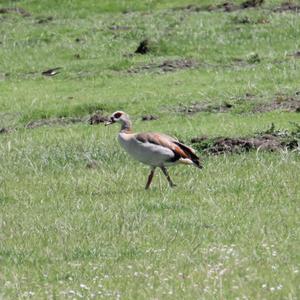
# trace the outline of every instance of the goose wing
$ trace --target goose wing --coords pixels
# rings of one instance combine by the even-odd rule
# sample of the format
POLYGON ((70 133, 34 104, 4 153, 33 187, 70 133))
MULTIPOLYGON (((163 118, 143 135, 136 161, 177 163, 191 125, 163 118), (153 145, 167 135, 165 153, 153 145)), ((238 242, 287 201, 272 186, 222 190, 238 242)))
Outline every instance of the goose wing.
POLYGON ((135 138, 140 142, 143 143, 149 143, 161 146, 166 148, 170 150, 174 153, 174 157, 170 159, 170 162, 175 162, 179 160, 184 160, 188 159, 189 160, 195 165, 200 168, 202 167, 200 163, 199 158, 196 154, 194 149, 180 142, 176 139, 164 134, 158 133, 154 133, 150 132, 148 133, 142 133, 136 134, 135 138))

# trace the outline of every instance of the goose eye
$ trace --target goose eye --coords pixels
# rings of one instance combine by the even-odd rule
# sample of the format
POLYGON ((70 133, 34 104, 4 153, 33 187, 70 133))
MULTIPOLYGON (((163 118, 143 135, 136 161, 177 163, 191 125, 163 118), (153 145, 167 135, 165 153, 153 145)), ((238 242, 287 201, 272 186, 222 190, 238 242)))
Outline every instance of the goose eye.
POLYGON ((122 114, 120 113, 116 113, 115 115, 114 113, 114 118, 118 119, 119 118, 120 118, 122 114))

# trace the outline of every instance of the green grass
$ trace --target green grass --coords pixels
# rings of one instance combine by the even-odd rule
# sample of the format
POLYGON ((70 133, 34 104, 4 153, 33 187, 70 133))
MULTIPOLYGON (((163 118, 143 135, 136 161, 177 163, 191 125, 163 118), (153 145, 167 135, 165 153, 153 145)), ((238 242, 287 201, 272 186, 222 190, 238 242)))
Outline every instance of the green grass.
POLYGON ((281 1, 267 1, 261 9, 251 9, 231 13, 215 12, 191 12, 172 8, 195 3, 199 5, 217 4, 223 1, 22 1, 1 1, 0 7, 22 7, 31 13, 30 18, 12 14, 0 14, 0 127, 17 128, 13 133, 0 135, 0 299, 102 299, 297 299, 299 294, 300 250, 299 236, 300 162, 299 151, 271 153, 261 151, 242 154, 203 157, 204 170, 180 166, 170 169, 171 176, 178 186, 171 190, 161 172, 157 172, 150 191, 143 190, 149 169, 129 159, 117 143, 118 126, 105 127, 82 124, 24 129, 29 121, 52 117, 85 116, 99 109, 105 114, 121 109, 131 114, 136 131, 160 131, 175 136, 188 143, 193 136, 250 136, 275 124, 276 128, 292 128, 292 122, 300 123, 299 113, 278 111, 252 114, 250 109, 259 103, 273 102, 280 93, 296 99, 299 88, 299 60, 290 55, 299 50, 299 13, 273 13, 269 10, 279 5, 281 1), (138 66, 186 57, 199 63, 198 68, 165 73, 156 70, 134 74, 126 71, 138 66), (236 107, 228 113, 199 113, 191 115, 176 112, 177 107, 195 102, 214 103, 231 103, 236 107), (146 55, 131 55, 144 37, 150 40, 153 51, 146 55), (41 76, 42 71, 57 66, 62 67, 61 73, 51 78, 41 76), (150 122, 141 122, 142 114, 156 114, 160 119, 150 122), (246 17, 254 22, 248 24, 237 24, 236 19, 246 17), (128 26, 129 30, 110 30, 113 25, 128 26), (53 16, 53 20, 39 25, 38 19, 53 16), (251 56, 258 54, 261 62, 251 63, 251 56), (88 162, 96 162, 96 168, 87 168, 88 162), (265 24, 254 24, 262 18, 269 21, 265 24), (246 92, 254 96, 245 101, 246 92))

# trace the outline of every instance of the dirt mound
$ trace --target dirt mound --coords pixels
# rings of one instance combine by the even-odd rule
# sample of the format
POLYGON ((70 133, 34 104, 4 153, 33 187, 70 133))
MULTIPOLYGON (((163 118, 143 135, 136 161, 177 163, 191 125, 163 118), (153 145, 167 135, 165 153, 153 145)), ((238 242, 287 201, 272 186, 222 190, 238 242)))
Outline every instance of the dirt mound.
POLYGON ((131 27, 127 26, 116 25, 112 25, 108 27, 109 30, 116 31, 126 31, 131 30, 131 27))
POLYGON ((5 127, 1 128, 0 129, 0 134, 5 134, 13 132, 15 130, 13 128, 5 127))
MULTIPOLYGON (((103 123, 109 120, 109 117, 103 115, 99 112, 97 112, 89 116, 79 117, 57 117, 34 120, 31 121, 25 125, 25 128, 29 129, 33 129, 46 126, 50 127, 53 126, 65 126, 78 123, 84 123, 94 125, 98 124, 103 123)), ((0 128, 0 134, 10 133, 21 128, 16 127, 14 128, 6 127, 2 127, 4 128, 0 128)))
POLYGON ((128 69, 128 73, 137 73, 149 71, 171 72, 173 72, 178 70, 194 68, 198 66, 198 62, 188 59, 179 59, 175 60, 166 60, 161 63, 155 63, 144 65, 139 66, 128 69))
POLYGON ((224 3, 217 5, 200 6, 196 5, 190 5, 179 7, 174 8, 174 10, 182 10, 192 12, 200 12, 205 11, 209 12, 218 11, 224 11, 229 12, 234 11, 240 9, 240 6, 234 4, 230 2, 224 2, 224 3))
POLYGON ((40 127, 45 126, 55 126, 57 125, 64 126, 72 124, 81 123, 87 123, 93 125, 103 123, 109 120, 110 119, 106 116, 102 115, 99 111, 89 116, 79 117, 70 117, 52 118, 46 119, 34 120, 28 123, 25 127, 25 128, 29 128, 31 129, 40 127))
POLYGON ((31 121, 24 127, 27 128, 31 129, 40 127, 45 126, 52 126, 61 125, 65 126, 66 125, 78 123, 87 121, 86 120, 86 118, 68 117, 64 117, 60 118, 55 118, 43 119, 31 121))
POLYGON ((32 15, 24 9, 22 8, 14 7, 10 7, 8 8, 0 8, 0 14, 15 13, 20 15, 24 17, 28 17, 32 15))
POLYGON ((91 169, 97 169, 99 165, 99 162, 95 160, 90 160, 88 163, 87 161, 86 168, 91 169))
POLYGON ((248 0, 244 2, 243 2, 240 7, 246 9, 244 8, 258 7, 262 5, 264 1, 265 0, 248 0))
POLYGON ((37 24, 45 24, 50 22, 54 20, 53 16, 49 16, 47 17, 43 17, 37 18, 37 24))
POLYGON ((192 4, 191 4, 184 6, 180 6, 172 8, 173 11, 183 11, 196 12, 205 11, 209 11, 210 6, 200 6, 192 4))
POLYGON ((88 118, 88 123, 92 125, 94 125, 102 123, 109 121, 109 117, 107 116, 102 115, 100 112, 96 112, 95 114, 91 115, 89 119, 88 118))
POLYGON ((253 110, 253 112, 267 112, 280 109, 281 110, 291 112, 300 112, 300 100, 293 97, 281 96, 277 96, 277 97, 274 102, 264 104, 256 105, 253 110))
MULTIPOLYGON (((281 143, 275 139, 271 136, 266 135, 259 138, 236 138, 222 137, 218 137, 214 139, 198 139, 197 145, 198 150, 201 150, 206 153, 212 154, 235 153, 247 152, 251 150, 260 148, 265 150, 269 150, 273 151, 281 149, 281 143)), ((191 141, 197 141, 195 138, 191 141)))
POLYGON ((248 57, 244 58, 232 58, 232 62, 234 62, 229 66, 234 67, 248 67, 254 64, 257 64, 261 62, 261 60, 260 56, 256 53, 251 53, 253 54, 248 55, 248 57))
POLYGON ((232 22, 235 24, 254 24, 254 22, 247 16, 235 16, 232 18, 232 22))
POLYGON ((143 115, 141 118, 142 121, 147 121, 158 120, 159 118, 157 116, 153 115, 143 115))
POLYGON ((228 153, 239 153, 248 152, 252 150, 256 150, 277 151, 285 149, 289 150, 293 150, 300 149, 300 125, 295 124, 295 131, 281 130, 276 130, 273 123, 270 128, 264 132, 256 134, 254 137, 237 137, 239 138, 222 137, 210 138, 206 136, 196 137, 191 139, 191 143, 193 143, 195 148, 199 151, 211 155, 216 155, 228 153))
POLYGON ((300 12, 300 5, 298 4, 293 3, 289 2, 286 2, 282 3, 280 7, 275 8, 273 11, 276 12, 289 12, 287 11, 296 12, 300 12))
POLYGON ((180 60, 167 60, 158 66, 162 71, 166 72, 175 71, 179 69, 185 69, 192 68, 197 66, 197 64, 195 61, 183 59, 178 59, 180 60))
POLYGON ((216 5, 201 6, 195 5, 189 5, 181 7, 177 7, 173 9, 175 10, 183 10, 193 12, 197 12, 206 11, 211 12, 216 11, 231 12, 239 10, 258 7, 262 5, 264 1, 265 0, 248 0, 238 5, 237 5, 231 2, 226 2, 216 5))
POLYGON ((233 111, 236 113, 261 113, 268 112, 276 110, 281 110, 287 112, 300 112, 300 97, 299 99, 300 92, 297 92, 293 95, 295 96, 283 95, 278 94, 273 102, 261 103, 260 100, 256 102, 253 95, 248 93, 242 98, 237 98, 230 103, 224 102, 220 104, 216 104, 203 102, 196 102, 189 104, 180 104, 177 106, 168 106, 166 110, 172 111, 177 113, 181 113, 189 115, 202 112, 217 113, 223 113, 233 111), (246 100, 251 107, 245 106, 245 105, 246 100))
POLYGON ((300 51, 297 51, 293 54, 288 56, 292 56, 296 58, 300 58, 300 51))
POLYGON ((200 102, 196 102, 189 105, 181 105, 175 108, 175 111, 178 112, 186 114, 192 114, 200 112, 211 112, 215 113, 226 112, 233 108, 233 105, 229 103, 216 104, 212 104, 200 102))

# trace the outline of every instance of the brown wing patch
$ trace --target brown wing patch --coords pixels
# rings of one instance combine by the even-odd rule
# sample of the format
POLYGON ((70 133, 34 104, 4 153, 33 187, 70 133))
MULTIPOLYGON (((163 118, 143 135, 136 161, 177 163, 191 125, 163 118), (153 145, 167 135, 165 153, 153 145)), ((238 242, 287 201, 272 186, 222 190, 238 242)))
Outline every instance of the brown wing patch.
POLYGON ((179 146, 184 153, 189 157, 186 158, 189 158, 197 167, 202 168, 199 157, 196 155, 195 150, 179 142, 175 142, 175 144, 179 146))
POLYGON ((147 133, 140 133, 136 135, 136 139, 141 142, 145 143, 147 142, 165 147, 170 149, 173 150, 176 145, 174 143, 176 140, 166 135, 158 133, 154 133, 151 132, 147 133))
POLYGON ((167 148, 173 151, 174 153, 174 159, 177 160, 181 158, 190 158, 187 152, 178 145, 176 144, 176 140, 166 135, 161 134, 157 133, 141 133, 136 135, 136 139, 143 143, 149 142, 150 143, 162 146, 167 148))
POLYGON ((162 146, 167 148, 173 151, 174 155, 174 156, 170 161, 174 162, 182 158, 185 159, 189 159, 195 165, 200 168, 202 168, 198 157, 193 149, 189 147, 175 139, 166 135, 158 133, 140 133, 135 136, 137 140, 143 143, 150 143, 162 146))
POLYGON ((182 150, 193 158, 193 157, 198 158, 195 152, 195 150, 189 147, 184 144, 179 142, 175 142, 175 144, 179 146, 182 150))
POLYGON ((189 157, 186 152, 185 152, 178 146, 174 145, 174 148, 171 150, 176 153, 179 157, 180 155, 180 158, 189 158, 189 157))
POLYGON ((160 134, 156 133, 141 133, 136 135, 136 139, 141 142, 144 143, 148 142, 154 144, 163 146, 167 146, 166 143, 167 145, 166 141, 163 140, 165 139, 162 139, 160 134))

